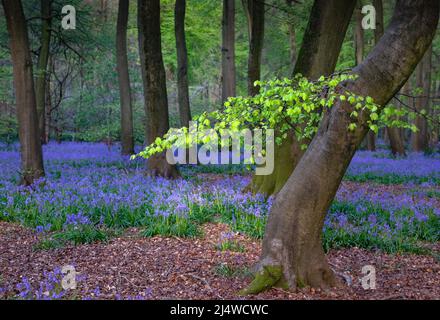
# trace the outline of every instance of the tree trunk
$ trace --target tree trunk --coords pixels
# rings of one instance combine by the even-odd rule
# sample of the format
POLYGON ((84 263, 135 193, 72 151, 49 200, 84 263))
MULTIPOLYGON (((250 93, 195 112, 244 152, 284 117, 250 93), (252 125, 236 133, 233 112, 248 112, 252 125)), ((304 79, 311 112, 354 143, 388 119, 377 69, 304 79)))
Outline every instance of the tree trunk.
MULTIPOLYGON (((323 75, 330 75, 334 71, 348 26, 352 15, 356 0, 316 0, 314 3, 302 45, 296 63, 293 74, 300 73, 312 79, 316 79, 323 75)), ((249 189, 254 193, 259 193, 269 196, 279 192, 293 171, 304 152, 300 147, 301 143, 297 141, 292 133, 289 138, 280 145, 275 145, 275 162, 274 171, 271 175, 263 176, 254 176, 250 185, 247 189, 249 189)))
MULTIPOLYGON (((356 65, 361 64, 364 58, 365 47, 364 44, 364 30, 362 26, 362 21, 363 17, 362 10, 362 2, 359 0, 354 14, 355 18, 355 33, 354 31, 355 39, 355 59, 356 65)), ((376 140, 375 133, 370 130, 367 135, 366 140, 367 150, 372 151, 376 151, 376 140)), ((376 35, 376 30, 375 31, 375 37, 376 35)), ((376 26, 377 29, 377 23, 376 26)))
MULTIPOLYGON (((440 147, 439 143, 440 141, 439 137, 440 139, 439 133, 440 125, 439 121, 437 121, 433 123, 433 127, 430 133, 430 138, 429 145, 430 143, 430 148, 434 149, 435 148, 440 147)), ((440 86, 437 80, 435 87, 434 88, 435 92, 435 96, 436 98, 432 102, 433 105, 439 105, 440 90, 440 86)), ((438 108, 431 108, 431 118, 436 119, 440 119, 440 116, 438 108)))
POLYGON ((12 59, 14 83, 16 99, 16 111, 18 120, 20 145, 22 178, 21 183, 27 185, 33 184, 34 180, 44 176, 44 172, 43 161, 35 94, 31 56, 29 46, 26 22, 24 15, 21 1, 17 0, 2 0, 10 41, 10 47, 12 59))
MULTIPOLYGON (((427 51, 424 57, 418 66, 416 71, 417 85, 418 88, 423 89, 417 96, 415 107, 418 112, 426 111, 426 115, 430 114, 429 113, 431 78, 431 70, 432 50, 431 46, 427 51)), ((428 124, 425 116, 417 116, 415 120, 415 124, 419 130, 417 132, 412 134, 412 145, 413 151, 419 152, 423 151, 427 149, 429 145, 428 128, 428 124)))
POLYGON ((37 65, 35 84, 35 89, 37 110, 40 134, 42 143, 46 143, 45 120, 46 87, 48 68, 48 61, 50 53, 51 27, 51 4, 52 0, 40 0, 41 8, 41 25, 40 48, 37 65))
POLYGON ((223 0, 222 36, 222 103, 224 103, 228 98, 236 95, 236 77, 235 54, 235 0, 223 0))
MULTIPOLYGON (((161 44, 160 15, 160 0, 139 0, 138 3, 139 16, 138 14, 140 28, 139 33, 141 47, 139 48, 140 52, 144 87, 144 93, 146 120, 146 143, 149 144, 153 143, 157 137, 163 136, 169 129, 168 100, 167 95, 165 70, 163 62, 161 44)), ((177 168, 166 161, 165 152, 151 157, 147 162, 147 174, 154 176, 162 176, 168 178, 173 178, 178 176, 177 168)))
POLYGON ((130 81, 128 68, 127 49, 127 27, 129 11, 129 0, 119 0, 119 3, 116 32, 116 43, 117 65, 120 99, 121 125, 121 151, 123 155, 127 155, 134 154, 133 120, 130 81))
MULTIPOLYGON (((394 156, 406 156, 405 147, 403 141, 402 141, 399 128, 391 127, 386 127, 386 133, 390 143, 391 151, 394 156)), ((376 10, 376 28, 374 31, 375 44, 377 44, 383 35, 384 31, 384 23, 383 0, 374 0, 373 5, 376 10)), ((375 144, 376 143, 372 144, 374 137, 374 133, 369 131, 369 136, 372 135, 372 138, 369 139, 370 142, 369 149, 373 147, 373 145, 375 150, 375 144)))
MULTIPOLYGON (((326 110, 324 117, 312 142, 273 204, 269 217, 263 244, 262 254, 255 279, 244 293, 255 293, 275 285, 281 285, 292 290, 300 286, 308 286, 325 288, 337 285, 338 281, 327 263, 322 246, 322 230, 325 217, 348 166, 358 147, 369 130, 367 124, 368 112, 361 113, 355 131, 350 131, 346 128, 352 121, 350 114, 354 107, 347 101, 337 100, 331 109, 326 110)), ((363 96, 371 96, 380 107, 385 105, 405 83, 431 43, 435 33, 439 16, 439 0, 397 0, 396 7, 391 23, 384 36, 364 61, 352 71, 359 76, 356 80, 344 82, 336 89, 342 94, 347 90, 363 96)))
POLYGON ((356 65, 357 65, 361 64, 364 58, 364 30, 362 26, 362 21, 363 17, 362 10, 362 5, 361 1, 358 1, 358 3, 355 9, 354 13, 356 22, 355 25, 355 57, 356 65))
MULTIPOLYGON (((295 25, 296 25, 293 17, 291 16, 290 15, 288 25, 289 33, 290 53, 290 63, 293 73, 293 68, 295 67, 297 56, 296 34, 295 25)), ((292 7, 294 3, 294 1, 292 0, 286 0, 287 6, 292 7)))
POLYGON ((44 143, 46 144, 49 142, 50 134, 51 117, 52 109, 51 88, 51 83, 50 79, 51 78, 47 79, 46 90, 46 95, 45 116, 45 130, 44 143))
POLYGON ((185 18, 186 0, 176 0, 175 7, 175 34, 176 40, 177 62, 177 78, 178 100, 181 127, 189 127, 189 123, 191 119, 188 77, 187 72, 188 68, 187 49, 185 35, 185 18))
POLYGON ((259 87, 254 85, 254 81, 260 80, 261 66, 261 60, 264 38, 264 27, 265 5, 264 1, 256 0, 243 0, 243 6, 246 13, 248 23, 249 43, 248 68, 248 95, 253 96, 259 92, 259 87))

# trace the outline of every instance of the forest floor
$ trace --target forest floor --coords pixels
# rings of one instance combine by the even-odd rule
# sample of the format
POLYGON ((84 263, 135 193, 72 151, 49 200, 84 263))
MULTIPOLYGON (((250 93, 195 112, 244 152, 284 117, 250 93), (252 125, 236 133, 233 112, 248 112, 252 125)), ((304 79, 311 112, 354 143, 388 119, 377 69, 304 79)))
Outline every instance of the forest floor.
POLYGON ((431 256, 407 254, 397 255, 385 254, 381 252, 355 248, 332 250, 328 253, 328 260, 333 269, 340 277, 342 286, 326 291, 307 289, 301 289, 294 293, 273 289, 255 296, 241 296, 237 293, 251 281, 250 268, 257 261, 261 247, 260 241, 241 235, 235 235, 242 246, 240 252, 228 251, 220 251, 217 244, 221 234, 231 231, 227 225, 210 223, 203 226, 204 236, 196 239, 167 238, 159 236, 148 238, 139 238, 135 229, 127 230, 125 234, 106 243, 96 243, 65 247, 48 251, 31 249, 38 241, 34 232, 15 223, 0 222, 0 266, 1 282, 15 286, 23 280, 19 275, 25 275, 30 283, 39 283, 46 281, 43 276, 45 270, 53 270, 59 266, 72 265, 81 276, 77 288, 70 295, 76 299, 86 298, 111 299, 308 299, 440 299, 440 262, 431 256), (376 269, 376 289, 363 289, 360 279, 364 276, 361 268, 366 265, 373 265, 376 269))
POLYGON ((211 166, 181 167, 182 179, 172 180, 148 178, 144 174, 144 162, 121 157, 118 148, 109 149, 103 144, 81 143, 48 144, 44 149, 46 177, 29 187, 18 186, 19 155, 17 146, 0 147, 0 285, 0 299, 268 299, 440 299, 440 153, 432 155, 410 154, 405 158, 394 158, 385 150, 357 153, 327 214, 323 229, 323 244, 330 264, 340 280, 342 286, 325 291, 306 288, 291 292, 275 289, 253 296, 240 296, 238 292, 252 281, 252 268, 260 254, 262 236, 273 199, 242 192, 250 180, 250 172, 241 166, 211 166), (364 266, 374 266, 376 275, 376 289, 363 289, 364 266), (65 272, 64 266, 75 272, 75 278, 65 272))

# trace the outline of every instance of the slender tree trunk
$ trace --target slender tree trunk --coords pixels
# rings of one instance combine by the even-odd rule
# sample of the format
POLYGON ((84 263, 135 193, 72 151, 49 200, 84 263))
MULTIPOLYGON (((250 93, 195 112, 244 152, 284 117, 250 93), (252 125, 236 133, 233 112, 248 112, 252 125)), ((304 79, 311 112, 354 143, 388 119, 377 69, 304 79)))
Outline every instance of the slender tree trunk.
POLYGON ((46 145, 49 141, 50 137, 50 135, 51 115, 52 111, 51 88, 51 83, 50 79, 51 78, 47 79, 46 90, 46 95, 45 116, 45 133, 44 142, 46 145))
POLYGON ((8 29, 13 68, 13 72, 16 101, 16 110, 18 121, 20 146, 21 156, 22 184, 28 185, 32 184, 34 180, 44 176, 43 160, 38 121, 31 56, 29 46, 26 22, 23 10, 21 0, 2 0, 5 15, 8 29))
POLYGON ((253 96, 259 92, 259 87, 254 85, 254 81, 260 80, 261 68, 261 60, 264 38, 264 30, 265 2, 258 0, 242 0, 244 9, 246 13, 248 23, 249 41, 248 70, 248 95, 253 96))
POLYGON ((177 80, 178 98, 178 102, 181 126, 188 127, 191 120, 188 77, 188 65, 187 50, 185 34, 185 18, 186 0, 176 0, 175 7, 175 34, 176 40, 177 62, 177 80))
POLYGON ((45 99, 48 68, 48 63, 50 52, 51 30, 51 6, 52 0, 40 0, 41 10, 41 18, 42 20, 41 25, 40 48, 37 65, 35 85, 36 100, 40 134, 42 143, 46 143, 45 120, 45 109, 46 97, 45 99))
POLYGON ((236 77, 235 54, 235 0, 223 0, 222 36, 222 104, 226 101, 228 97, 232 97, 236 95, 236 77))
MULTIPOLYGON (((386 130, 387 137, 388 137, 392 153, 395 156, 406 156, 405 147, 403 141, 402 141, 399 128, 391 127, 387 127, 386 130)), ((383 0, 374 0, 373 5, 376 10, 376 28, 374 31, 375 44, 377 44, 383 35, 384 31, 384 23, 383 0)), ((368 134, 369 138, 368 141, 370 142, 369 149, 373 147, 373 145, 375 149, 374 137, 374 133, 370 131, 368 134)))
MULTIPOLYGON (((293 73, 293 68, 295 67, 297 56, 296 34, 295 25, 296 25, 293 16, 290 16, 289 19, 288 25, 289 33, 290 53, 290 63, 293 73)), ((292 0, 286 0, 286 2, 289 7, 293 7, 294 1, 292 0)))
MULTIPOLYGON (((440 137, 440 131, 439 133, 440 125, 438 121, 434 123, 433 122, 433 127, 431 131, 430 138, 430 148, 434 148, 439 147, 440 137)), ((434 87, 436 100, 432 101, 433 105, 439 105, 440 90, 440 86, 437 80, 436 83, 434 87)), ((440 119, 440 116, 438 108, 432 108, 431 111, 431 117, 434 119, 440 119)))
MULTIPOLYGON (((169 129, 169 120, 165 70, 163 62, 161 44, 160 15, 160 0, 139 0, 138 3, 140 32, 139 33, 141 47, 140 52, 143 74, 146 121, 146 140, 147 144, 153 143, 157 137, 163 136, 169 129)), ((169 178, 173 178, 178 176, 177 168, 167 162, 165 152, 148 158, 147 165, 147 175, 160 176, 169 178)))
MULTIPOLYGON (((421 97, 417 98, 416 101, 415 107, 418 112, 422 112, 422 110, 425 110, 427 116, 429 112, 431 79, 431 70, 432 50, 431 46, 427 51, 424 57, 418 66, 416 71, 417 85, 418 88, 422 89, 422 91, 416 95, 421 97)), ((427 149, 429 145, 428 130, 428 124, 425 116, 417 116, 415 120, 415 124, 418 128, 418 132, 412 134, 412 147, 414 151, 419 152, 423 151, 427 149)))
POLYGON ((355 40, 355 57, 356 65, 357 65, 361 64, 364 58, 364 30, 362 26, 362 23, 363 15, 361 11, 362 9, 362 5, 361 1, 358 0, 358 3, 355 9, 354 13, 356 22, 355 25, 355 34, 354 32, 355 40))
MULTIPOLYGON (((293 74, 300 73, 312 79, 317 79, 322 75, 330 75, 334 71, 348 26, 352 15, 356 0, 316 0, 314 3, 302 45, 299 52, 293 74)), ((278 193, 282 188, 304 153, 300 147, 301 143, 297 141, 293 134, 290 134, 289 138, 280 145, 275 145, 275 158, 274 171, 271 175, 263 176, 254 176, 251 183, 248 187, 253 193, 260 193, 267 196, 278 193)))
POLYGON ((116 44, 117 64, 120 98, 121 126, 121 151, 123 155, 127 155, 134 154, 133 120, 130 81, 128 68, 127 47, 127 27, 129 11, 129 0, 119 0, 119 3, 116 32, 116 44))
MULTIPOLYGON (((353 120, 349 117, 354 107, 347 101, 337 100, 331 109, 326 111, 317 133, 309 147, 285 185, 275 200, 268 218, 261 259, 255 279, 244 293, 255 293, 277 284, 295 291, 298 286, 327 287, 339 284, 326 260, 322 245, 322 229, 326 215, 348 166, 358 147, 368 132, 367 120, 370 115, 365 111, 358 119, 357 127, 353 132, 346 129, 353 120)), ((405 83, 431 43, 435 33, 439 17, 439 2, 435 0, 397 0, 396 8, 391 23, 383 37, 363 63, 352 71, 359 76, 356 80, 345 82, 336 89, 343 94, 347 90, 356 94, 372 97, 379 106, 384 106, 405 83)))
MULTIPOLYGON (((362 10, 362 2, 359 0, 354 14, 356 23, 355 24, 355 33, 354 31, 355 39, 355 57, 356 65, 361 64, 364 58, 365 47, 364 42, 364 30, 362 26, 362 21, 363 17, 362 10)), ((367 135, 366 140, 367 149, 370 151, 376 151, 376 142, 375 133, 370 130, 367 135)), ((377 29, 377 24, 376 27, 377 29)))

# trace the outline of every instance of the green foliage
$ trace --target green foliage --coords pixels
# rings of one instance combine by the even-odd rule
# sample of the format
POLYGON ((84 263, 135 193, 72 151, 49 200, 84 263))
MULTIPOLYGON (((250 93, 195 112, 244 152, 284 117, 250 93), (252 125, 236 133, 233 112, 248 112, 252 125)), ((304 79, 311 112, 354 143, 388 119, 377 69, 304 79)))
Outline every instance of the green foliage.
POLYGON ((17 128, 18 128, 17 120, 15 116, 6 114, 0 113, 0 141, 2 141, 6 143, 6 144, 10 144, 17 140, 18 138, 18 132, 17 128))
POLYGON ((35 248, 38 249, 44 250, 60 248, 70 244, 73 245, 86 244, 96 242, 106 242, 112 237, 120 233, 116 230, 104 229, 89 225, 82 225, 78 227, 70 227, 65 230, 51 234, 42 238, 36 246, 35 248))
POLYGON ((367 173, 349 174, 348 172, 344 177, 345 180, 363 183, 364 182, 376 182, 376 183, 389 185, 396 184, 403 184, 408 183, 421 184, 427 182, 436 184, 440 184, 440 180, 436 177, 428 176, 406 175, 402 175, 391 173, 382 174, 384 173, 365 172, 367 173))
POLYGON ((193 220, 183 216, 177 214, 173 214, 166 217, 160 216, 154 217, 148 220, 147 225, 141 234, 146 237, 151 237, 157 235, 167 236, 186 237, 191 237, 189 238, 200 236, 201 233, 197 225, 193 220))
POLYGON ((240 267, 234 266, 226 263, 222 263, 214 267, 214 273, 220 276, 228 278, 233 278, 237 277, 242 278, 248 278, 252 277, 252 272, 246 267, 240 267))
POLYGON ((223 241, 216 246, 217 249, 221 251, 226 251, 243 252, 245 251, 245 247, 242 245, 236 240, 226 240, 224 241, 223 241))
POLYGON ((350 116, 354 121, 348 125, 348 130, 355 130, 361 118, 365 113, 368 117, 367 123, 371 130, 377 133, 379 127, 383 126, 407 128, 415 130, 414 126, 398 119, 410 113, 389 105, 380 114, 380 108, 371 97, 363 97, 347 91, 343 95, 336 90, 341 82, 354 80, 356 75, 340 74, 327 78, 322 76, 316 81, 310 81, 299 74, 293 79, 276 79, 266 82, 256 81, 255 85, 260 86, 260 92, 253 97, 231 97, 225 103, 223 109, 209 113, 205 112, 194 119, 197 123, 195 127, 172 128, 163 137, 159 137, 143 151, 138 155, 146 158, 174 147, 190 147, 199 143, 208 144, 216 142, 213 138, 215 134, 206 134, 207 129, 221 134, 226 131, 232 136, 239 136, 242 130, 250 128, 257 128, 265 130, 276 128, 277 132, 276 143, 280 144, 287 136, 288 132, 293 129, 298 140, 304 142, 303 149, 307 147, 305 142, 312 139, 325 112, 333 106, 337 100, 350 102, 353 109, 350 116))

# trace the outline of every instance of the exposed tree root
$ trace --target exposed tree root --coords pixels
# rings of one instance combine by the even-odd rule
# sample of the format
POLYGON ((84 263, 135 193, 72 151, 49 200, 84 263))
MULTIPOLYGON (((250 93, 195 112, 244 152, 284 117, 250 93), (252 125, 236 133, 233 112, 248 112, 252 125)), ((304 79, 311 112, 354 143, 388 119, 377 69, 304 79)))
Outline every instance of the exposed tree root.
POLYGON ((244 295, 257 294, 264 291, 268 290, 272 287, 276 287, 284 289, 288 289, 287 283, 284 280, 283 274, 281 266, 263 266, 261 270, 256 273, 254 279, 248 287, 244 289, 239 292, 240 295, 244 295))

